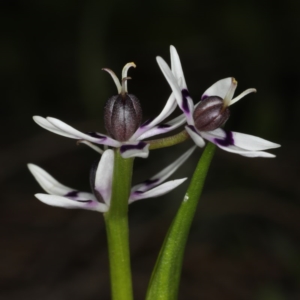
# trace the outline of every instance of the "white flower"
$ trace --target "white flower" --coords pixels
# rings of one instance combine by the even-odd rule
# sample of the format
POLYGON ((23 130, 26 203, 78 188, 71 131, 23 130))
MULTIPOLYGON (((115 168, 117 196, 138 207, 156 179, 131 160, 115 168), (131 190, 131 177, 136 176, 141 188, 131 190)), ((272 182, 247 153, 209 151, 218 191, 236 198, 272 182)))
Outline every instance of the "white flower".
POLYGON ((205 139, 215 144, 220 148, 226 151, 242 155, 248 157, 275 157, 275 155, 262 151, 265 150, 280 147, 280 145, 254 136, 236 132, 228 131, 220 128, 226 121, 229 116, 228 107, 236 102, 249 93, 256 92, 256 89, 249 89, 245 91, 238 96, 233 98, 237 83, 234 78, 226 78, 218 81, 205 91, 201 98, 201 101, 194 106, 193 101, 189 94, 185 80, 180 60, 175 47, 170 46, 171 60, 171 69, 161 57, 157 57, 157 61, 162 71, 172 90, 178 105, 185 115, 187 123, 185 127, 190 136, 199 147, 205 146, 205 139), (203 119, 207 118, 212 122, 212 129, 208 130, 204 130, 203 119), (214 123, 217 118, 227 110, 227 114, 220 122, 219 126, 214 123), (197 109, 204 107, 205 113, 201 112, 198 120, 196 121, 197 109), (217 107, 212 113, 210 109, 212 106, 217 107), (215 114, 218 108, 219 115, 215 114), (217 102, 221 100, 221 105, 217 102), (207 104, 203 105, 204 101, 207 104), (207 101, 208 99, 212 101, 207 101))
MULTIPOLYGON (((91 174, 92 193, 79 191, 61 184, 45 171, 39 167, 33 164, 28 164, 28 168, 40 185, 48 194, 41 193, 35 194, 35 197, 44 203, 53 206, 68 208, 78 208, 103 212, 108 212, 110 205, 112 190, 114 155, 114 151, 110 149, 104 151, 98 165, 92 169, 91 174)), ((188 178, 179 179, 163 182, 168 178, 181 166, 194 151, 195 146, 182 155, 175 161, 156 175, 145 181, 133 187, 128 201, 131 203, 138 200, 155 197, 165 194, 174 189, 188 178)))
MULTIPOLYGON (((171 94, 165 106, 160 114, 154 119, 146 121, 141 126, 137 125, 137 129, 128 138, 126 135, 126 140, 117 140, 116 138, 96 132, 83 133, 70 126, 62 121, 52 117, 44 118, 40 116, 34 116, 33 118, 36 123, 42 127, 52 132, 69 138, 76 139, 92 148, 98 152, 102 153, 103 151, 98 147, 92 144, 92 143, 104 145, 116 148, 120 148, 120 151, 123 158, 136 157, 141 157, 146 158, 149 154, 149 145, 141 140, 154 136, 169 132, 185 123, 185 119, 184 116, 180 116, 163 124, 159 124, 163 121, 174 111, 177 105, 173 94, 171 94)), ((128 69, 131 67, 135 67, 135 63, 129 63, 124 66, 122 73, 122 78, 121 83, 113 71, 109 69, 103 69, 111 75, 117 87, 119 95, 125 96, 129 95, 127 89, 127 80, 130 79, 127 75, 128 69)))

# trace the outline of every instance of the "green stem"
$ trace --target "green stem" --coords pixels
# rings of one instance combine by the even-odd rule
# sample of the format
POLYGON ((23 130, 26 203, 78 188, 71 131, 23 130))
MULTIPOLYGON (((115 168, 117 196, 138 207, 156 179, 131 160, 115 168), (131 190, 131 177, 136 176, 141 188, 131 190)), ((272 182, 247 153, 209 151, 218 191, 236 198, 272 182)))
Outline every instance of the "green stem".
POLYGON ((184 130, 179 133, 173 136, 168 137, 155 140, 147 141, 146 142, 150 144, 149 149, 150 150, 158 149, 160 148, 169 147, 185 141, 190 138, 189 134, 185 131, 187 130, 184 130))
POLYGON ((128 202, 131 186, 133 159, 123 159, 118 151, 115 150, 114 169, 111 203, 109 211, 105 215, 106 228, 108 241, 108 247, 110 266, 110 272, 112 296, 112 300, 131 300, 133 299, 131 275, 129 241, 128 220, 128 202))
POLYGON ((146 299, 149 300, 175 300, 177 297, 180 280, 183 256, 187 239, 193 218, 195 214, 199 199, 202 192, 205 180, 216 146, 214 144, 208 143, 198 163, 183 201, 170 227, 163 244, 152 275, 148 289, 146 299))

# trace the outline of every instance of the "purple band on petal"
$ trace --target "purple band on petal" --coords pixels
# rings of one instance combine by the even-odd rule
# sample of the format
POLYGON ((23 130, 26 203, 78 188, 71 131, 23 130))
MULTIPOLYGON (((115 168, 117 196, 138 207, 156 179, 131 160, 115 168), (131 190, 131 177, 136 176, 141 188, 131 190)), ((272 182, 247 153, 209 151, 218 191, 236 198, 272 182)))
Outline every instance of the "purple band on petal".
POLYGON ((150 185, 154 184, 160 180, 158 179, 152 179, 154 180, 149 179, 145 181, 142 183, 146 185, 150 185))
POLYGON ((156 127, 161 129, 162 128, 168 128, 171 126, 168 124, 161 124, 156 127))
POLYGON ((77 201, 78 202, 87 203, 91 203, 95 202, 93 200, 85 199, 75 199, 79 197, 79 191, 70 191, 72 192, 68 192, 64 197, 69 198, 71 200, 77 201))
POLYGON ((230 131, 225 131, 226 135, 224 139, 220 139, 216 138, 214 140, 217 144, 221 146, 225 146, 225 147, 227 146, 234 145, 234 141, 232 132, 230 131))
POLYGON ((92 137, 101 139, 105 140, 106 138, 106 137, 99 134, 95 132, 88 132, 87 134, 91 136, 92 137))
POLYGON ((187 97, 189 97, 190 96, 188 90, 186 89, 184 89, 181 91, 182 95, 182 109, 185 111, 183 112, 190 113, 190 110, 189 109, 187 97))
POLYGON ((207 95, 203 95, 201 98, 201 100, 203 100, 207 98, 209 96, 207 95))
POLYGON ((78 193, 80 192, 77 191, 70 191, 72 192, 68 192, 65 196, 66 197, 73 197, 71 198, 75 197, 74 198, 78 197, 78 193))
POLYGON ((95 201, 91 200, 76 200, 77 202, 88 203, 93 203, 94 205, 95 201))
POLYGON ((122 145, 120 148, 120 152, 123 153, 129 150, 134 150, 134 149, 138 150, 142 150, 147 144, 144 142, 140 142, 136 145, 122 145))
POLYGON ((137 195, 142 194, 146 191, 136 191, 131 195, 137 195))
POLYGON ((151 118, 149 119, 143 123, 140 127, 141 128, 145 127, 146 126, 151 123, 154 119, 155 118, 151 118))
POLYGON ((198 133, 195 128, 195 127, 191 125, 187 125, 186 127, 190 128, 192 131, 198 134, 198 133))

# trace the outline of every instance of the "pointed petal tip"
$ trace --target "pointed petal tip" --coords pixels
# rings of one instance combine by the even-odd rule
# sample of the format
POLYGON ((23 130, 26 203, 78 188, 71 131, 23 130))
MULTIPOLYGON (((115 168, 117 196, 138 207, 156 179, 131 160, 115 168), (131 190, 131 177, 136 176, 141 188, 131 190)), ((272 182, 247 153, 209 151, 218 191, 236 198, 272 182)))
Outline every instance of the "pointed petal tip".
POLYGON ((43 171, 40 167, 34 164, 30 163, 28 163, 27 166, 29 170, 32 174, 33 175, 34 175, 41 170, 43 171))
POLYGON ((177 179, 166 182, 151 189, 141 193, 137 192, 133 192, 130 197, 129 202, 129 204, 138 200, 139 200, 161 196, 169 192, 177 187, 184 182, 187 178, 183 178, 181 179, 177 179))
MULTIPOLYGON (((281 146, 281 145, 276 143, 272 143, 273 145, 272 149, 273 147, 275 149, 276 148, 280 148, 281 146)), ((271 149, 271 148, 270 147, 270 149, 271 149)))
POLYGON ((161 56, 156 56, 156 60, 158 64, 159 64, 165 61, 164 60, 161 56))
POLYGON ((27 163, 27 166, 29 169, 33 166, 35 165, 31 163, 27 163))

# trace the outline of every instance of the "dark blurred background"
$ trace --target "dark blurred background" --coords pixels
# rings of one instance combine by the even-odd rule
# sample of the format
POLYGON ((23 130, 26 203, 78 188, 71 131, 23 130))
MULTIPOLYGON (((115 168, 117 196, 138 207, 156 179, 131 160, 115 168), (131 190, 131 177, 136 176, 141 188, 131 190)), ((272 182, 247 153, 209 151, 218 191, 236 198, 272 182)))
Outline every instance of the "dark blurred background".
MULTIPOLYGON (((186 250, 179 299, 224 300, 289 300, 300 299, 300 260, 299 157, 300 147, 298 118, 300 109, 299 40, 300 28, 299 24, 300 2, 289 0, 282 2, 252 0, 243 2, 234 0, 222 1, 157 1, 145 2, 133 0, 121 1, 86 1, 54 0, 32 1, 4 0, 0 2, 1 52, 1 141, 0 156, 1 206, 0 299, 47 300, 79 300, 110 299, 108 264, 105 230, 102 215, 93 212, 55 208, 40 203, 33 194, 42 190, 27 170, 26 163, 31 162, 39 165, 65 185, 89 191, 88 169, 99 156, 83 145, 77 147, 74 140, 55 135, 37 126, 32 120, 32 115, 51 116, 56 117, 82 131, 96 130, 104 133, 103 110, 105 101, 116 92, 113 80, 100 68, 109 67, 119 75, 125 63, 134 61, 138 68, 130 70, 129 91, 140 98, 144 112, 144 120, 159 113, 171 91, 156 63, 155 58, 159 54, 169 62, 169 44, 175 45, 180 55, 189 89, 196 102, 205 89, 221 78, 233 76, 239 81, 238 93, 250 87, 256 87, 259 93, 250 95, 231 108, 232 116, 226 127, 236 131, 252 134, 281 144, 282 148, 272 151, 278 156, 274 159, 251 159, 217 150, 198 209, 186 250)), ((178 208, 188 182, 165 197, 138 202, 130 207, 131 243, 135 299, 143 299, 153 266, 165 234, 178 208)), ((172 148, 152 151, 148 160, 136 159, 134 182, 150 176, 178 157, 192 142, 187 142, 172 148)), ((175 174, 173 178, 190 177, 201 152, 199 148, 190 160, 175 174)))

